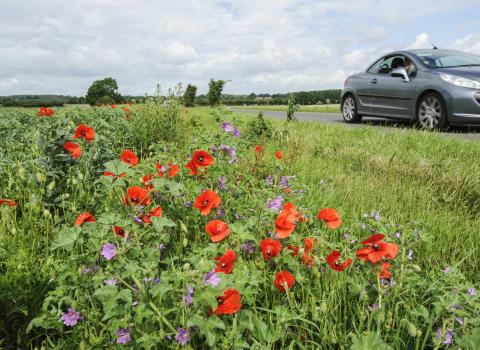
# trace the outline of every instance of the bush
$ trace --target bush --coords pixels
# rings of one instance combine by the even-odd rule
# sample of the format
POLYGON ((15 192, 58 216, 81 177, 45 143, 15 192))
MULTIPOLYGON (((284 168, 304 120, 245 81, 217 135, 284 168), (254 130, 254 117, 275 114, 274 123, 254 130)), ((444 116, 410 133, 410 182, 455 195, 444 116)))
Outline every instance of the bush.
POLYGON ((263 113, 264 112, 260 112, 257 117, 251 120, 247 125, 246 138, 251 144, 259 142, 261 143, 271 138, 273 133, 272 125, 270 121, 264 118, 263 113))

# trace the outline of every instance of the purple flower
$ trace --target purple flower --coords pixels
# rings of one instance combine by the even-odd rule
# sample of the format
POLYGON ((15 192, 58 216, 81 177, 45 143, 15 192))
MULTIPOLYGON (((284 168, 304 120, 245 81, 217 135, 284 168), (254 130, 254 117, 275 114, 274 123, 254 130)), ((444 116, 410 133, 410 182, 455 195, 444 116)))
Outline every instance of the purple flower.
POLYGON ((183 346, 187 344, 189 342, 190 338, 190 334, 188 329, 185 329, 180 327, 178 328, 177 329, 177 334, 175 338, 180 345, 183 346))
POLYGON ((187 306, 191 304, 193 301, 194 288, 193 287, 189 287, 187 291, 187 293, 185 299, 185 303, 187 306))
POLYGON ((253 243, 255 243, 251 240, 249 240, 240 245, 240 250, 243 250, 249 253, 249 254, 253 254, 254 252, 254 247, 253 243))
POLYGON ((471 296, 476 296, 477 294, 476 290, 473 286, 472 288, 468 288, 468 294, 471 296))
POLYGON ((375 220, 378 221, 380 220, 380 213, 377 211, 374 216, 375 220))
POLYGON ((451 272, 451 269, 448 265, 445 269, 441 270, 444 274, 449 274, 447 273, 451 272))
POLYGON ((213 146, 210 147, 210 148, 212 152, 216 152, 217 151, 217 147, 213 145, 213 146))
POLYGON ((221 280, 216 273, 215 270, 213 270, 209 272, 204 276, 204 285, 207 286, 217 286, 221 281, 221 280))
POLYGON ((92 271, 94 273, 96 273, 98 271, 99 267, 98 265, 94 265, 92 271))
POLYGON ((104 280, 104 284, 107 285, 117 285, 118 282, 119 281, 114 278, 110 278, 112 279, 108 279, 104 280))
POLYGON ((439 328, 441 327, 437 328, 436 335, 436 339, 440 341, 442 339, 443 333, 441 328, 439 328))
POLYGON ((280 183, 281 186, 285 188, 288 187, 290 187, 289 180, 294 176, 281 176, 280 183))
POLYGON ((279 211, 283 208, 282 207, 283 197, 280 195, 279 194, 276 198, 267 202, 267 208, 279 211))
POLYGON ((218 179, 218 185, 221 190, 226 190, 226 182, 227 180, 225 176, 220 176, 218 179))
POLYGON ((225 122, 223 122, 221 128, 222 126, 222 129, 226 132, 231 132, 233 131, 233 127, 231 123, 227 121, 225 122))
POLYGON ((364 230, 366 229, 366 224, 362 223, 361 222, 360 227, 363 231, 364 230))
POLYGON ((237 162, 236 149, 236 147, 231 147, 233 148, 230 148, 229 153, 231 158, 232 159, 228 162, 232 164, 233 163, 237 162))
POLYGON ((413 260, 413 250, 410 249, 408 252, 407 259, 409 260, 413 260))
POLYGON ((458 316, 454 319, 461 325, 464 323, 464 322, 462 318, 458 316))
POLYGON ((368 310, 370 311, 374 311, 379 309, 380 307, 380 305, 376 303, 375 303, 370 306, 368 306, 368 310))
POLYGON ((193 204, 192 201, 187 201, 189 202, 185 202, 184 205, 186 208, 190 208, 192 205, 193 204))
POLYGON ((79 315, 81 314, 74 309, 69 307, 68 312, 64 313, 61 319, 64 323, 64 325, 69 326, 71 327, 76 325, 78 321, 84 319, 79 315))
POLYGON ((105 243, 107 244, 103 245, 101 252, 102 255, 105 259, 110 260, 115 256, 116 256, 116 245, 111 243, 105 243))
POLYGON ((266 178, 266 183, 268 187, 272 186, 273 184, 273 180, 274 180, 272 175, 268 175, 266 178))
POLYGON ((116 331, 117 340, 116 341, 117 344, 124 344, 128 343, 131 339, 130 333, 128 329, 123 329, 121 328, 116 331))
POLYGON ((454 333, 453 330, 449 329, 446 334, 445 337, 445 339, 444 344, 449 345, 451 345, 453 342, 454 333))
POLYGON ((218 216, 218 217, 222 217, 225 216, 225 210, 223 209, 219 209, 217 210, 218 216))
POLYGON ((240 135, 240 133, 238 129, 236 128, 234 128, 232 132, 232 135, 235 137, 239 137, 240 135))
POLYGON ((225 145, 224 144, 220 145, 221 152, 222 151, 225 153, 229 152, 230 148, 228 145, 225 145))
POLYGON ((143 222, 139 217, 135 215, 133 219, 134 219, 134 221, 138 223, 142 223, 143 222))
POLYGON ((90 271, 91 270, 87 267, 85 267, 82 269, 82 273, 85 274, 89 273, 90 271))
POLYGON ((164 243, 160 243, 159 248, 159 249, 161 252, 165 250, 166 248, 165 244, 164 243))

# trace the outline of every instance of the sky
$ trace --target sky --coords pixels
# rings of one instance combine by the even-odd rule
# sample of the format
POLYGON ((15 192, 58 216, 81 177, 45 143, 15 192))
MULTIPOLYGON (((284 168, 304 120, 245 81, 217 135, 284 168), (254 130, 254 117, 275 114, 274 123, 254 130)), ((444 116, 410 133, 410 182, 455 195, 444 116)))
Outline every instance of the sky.
POLYGON ((27 94, 61 94, 83 96, 93 81, 110 76, 116 79, 122 94, 141 95, 154 93, 157 83, 165 90, 181 83, 185 86, 189 83, 196 85, 199 93, 207 93, 209 78, 229 80, 223 92, 236 94, 261 93, 276 93, 341 88, 347 75, 364 69, 379 56, 390 51, 407 48, 431 48, 433 43, 440 48, 452 48, 480 54, 480 0, 405 0, 401 1, 371 0, 175 0, 2 0, 0 14, 0 95, 27 94))

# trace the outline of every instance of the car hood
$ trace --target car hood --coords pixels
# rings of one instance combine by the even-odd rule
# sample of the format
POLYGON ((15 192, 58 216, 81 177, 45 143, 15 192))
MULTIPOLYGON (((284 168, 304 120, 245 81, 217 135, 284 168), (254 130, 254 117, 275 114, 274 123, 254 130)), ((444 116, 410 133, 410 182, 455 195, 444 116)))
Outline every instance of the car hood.
POLYGON ((480 66, 472 66, 470 67, 462 67, 442 68, 438 68, 434 70, 436 71, 445 73, 459 76, 480 81, 480 66))

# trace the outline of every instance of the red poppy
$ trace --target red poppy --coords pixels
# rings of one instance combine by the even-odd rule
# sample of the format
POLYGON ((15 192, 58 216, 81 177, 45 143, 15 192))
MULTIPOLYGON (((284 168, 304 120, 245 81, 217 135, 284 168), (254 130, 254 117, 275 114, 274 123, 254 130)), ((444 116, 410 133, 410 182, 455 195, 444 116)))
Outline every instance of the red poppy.
POLYGON ((70 154, 73 158, 77 159, 81 156, 82 152, 80 146, 74 142, 68 141, 69 142, 65 142, 63 146, 66 151, 70 153, 70 154))
POLYGON ((263 151, 263 147, 258 145, 256 145, 255 148, 255 152, 258 153, 263 151))
POLYGON ((216 297, 218 304, 217 308, 214 312, 218 316, 225 314, 233 314, 239 311, 242 307, 241 302, 241 295, 237 290, 232 288, 233 289, 228 289, 224 291, 223 296, 216 297))
POLYGON ((298 255, 299 249, 299 247, 297 246, 293 246, 292 244, 288 244, 287 249, 291 251, 292 252, 291 255, 292 256, 294 257, 298 255))
POLYGON ((153 189, 153 184, 151 182, 154 176, 153 174, 148 174, 143 177, 143 182, 144 186, 147 190, 152 191, 153 189))
POLYGON ((327 226, 331 229, 335 229, 341 226, 342 222, 339 214, 335 209, 331 208, 325 208, 320 210, 317 216, 318 219, 326 222, 327 226))
POLYGON ((37 113, 40 116, 50 116, 54 115, 54 110, 50 108, 42 107, 40 107, 37 113))
POLYGON ((302 260, 307 266, 307 267, 311 268, 313 264, 314 260, 314 256, 309 254, 308 253, 304 251, 302 255, 302 260))
POLYGON ((194 205, 200 212, 201 214, 205 216, 209 214, 210 213, 212 209, 219 207, 219 206, 221 202, 221 198, 214 191, 210 190, 205 190, 201 195, 197 197, 195 202, 194 205))
POLYGON ((126 173, 122 173, 117 175, 117 174, 110 172, 104 172, 103 175, 106 176, 111 176, 116 178, 114 179, 122 178, 126 176, 128 174, 126 173))
POLYGON ((260 247, 262 251, 263 256, 265 260, 268 260, 279 255, 281 251, 282 247, 280 242, 279 240, 275 240, 271 238, 266 238, 268 239, 261 240, 260 243, 260 247))
POLYGON ((74 135, 73 139, 83 138, 86 140, 85 141, 89 142, 94 140, 94 136, 95 134, 94 130, 90 127, 84 124, 80 124, 77 128, 74 135))
POLYGON ((289 237, 295 228, 295 222, 299 220, 301 217, 300 213, 298 213, 295 207, 292 203, 286 203, 283 207, 282 211, 279 214, 275 222, 275 229, 277 238, 284 238, 289 237))
POLYGON ((390 279, 392 275, 392 274, 389 270, 390 266, 390 262, 387 261, 383 263, 381 267, 381 271, 379 277, 383 279, 390 279))
POLYGON ((156 166, 157 172, 159 177, 163 178, 166 172, 169 177, 172 178, 176 176, 179 170, 179 168, 177 164, 172 162, 171 161, 167 167, 162 166, 162 164, 156 164, 156 166))
POLYGON ((349 266, 352 264, 352 259, 348 259, 342 263, 339 263, 338 260, 341 255, 340 251, 334 250, 326 257, 326 259, 327 263, 336 271, 340 272, 344 270, 349 266))
POLYGON ((366 247, 357 250, 356 255, 359 259, 366 262, 368 261, 374 264, 384 259, 393 259, 397 255, 398 251, 398 245, 393 243, 386 243, 381 241, 386 237, 382 234, 375 234, 359 243, 366 247))
POLYGON ((312 252, 314 247, 315 239, 313 238, 306 238, 303 240, 304 244, 304 251, 308 253, 312 252))
POLYGON ((95 223, 96 221, 94 217, 94 216, 87 212, 84 212, 78 216, 75 222, 75 226, 80 226, 88 222, 95 223))
POLYGON ((275 152, 275 155, 277 159, 281 160, 283 157, 283 153, 282 151, 279 151, 275 152))
POLYGON ((113 233, 114 231, 115 236, 123 238, 125 238, 126 235, 125 231, 122 227, 118 226, 114 226, 113 229, 113 233))
POLYGON ((114 109, 116 108, 116 104, 112 103, 114 104, 111 104, 111 108, 114 109))
POLYGON ((0 205, 5 205, 11 207, 16 207, 17 205, 17 203, 15 201, 7 199, 0 199, 0 205))
POLYGON ((281 271, 276 274, 275 282, 274 282, 276 286, 280 291, 281 292, 285 292, 286 288, 291 289, 295 282, 295 278, 294 277, 290 272, 286 271, 281 271))
POLYGON ((146 206, 150 204, 151 203, 151 199, 148 191, 141 187, 137 186, 134 186, 127 189, 127 195, 124 200, 125 204, 130 205, 137 205, 146 206))
POLYGON ((228 227, 228 224, 222 221, 218 220, 213 220, 206 224, 206 228, 205 228, 208 235, 209 235, 212 242, 216 243, 223 240, 224 239, 229 235, 231 231, 228 227))
POLYGON ((145 215, 143 218, 143 222, 146 223, 152 223, 151 218, 152 217, 161 217, 163 213, 163 211, 161 207, 155 207, 150 211, 148 215, 145 215))
POLYGON ((198 168, 200 167, 204 167, 205 169, 213 164, 215 160, 210 154, 205 151, 201 150, 196 150, 193 155, 190 161, 186 166, 186 167, 190 169, 191 176, 192 175, 197 175, 198 173, 198 168))
POLYGON ((236 255, 234 251, 230 249, 220 258, 218 257, 214 258, 215 261, 219 261, 217 263, 217 267, 214 272, 222 272, 226 274, 230 274, 232 271, 234 263, 236 260, 236 255))
POLYGON ((131 119, 130 108, 126 107, 123 107, 123 109, 125 113, 125 118, 126 120, 130 120, 131 119))
POLYGON ((138 164, 139 160, 135 153, 130 150, 127 149, 123 151, 121 155, 121 161, 128 164, 132 166, 134 166, 138 164))

